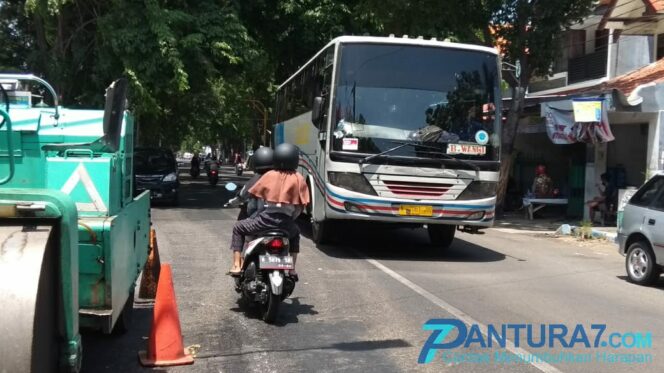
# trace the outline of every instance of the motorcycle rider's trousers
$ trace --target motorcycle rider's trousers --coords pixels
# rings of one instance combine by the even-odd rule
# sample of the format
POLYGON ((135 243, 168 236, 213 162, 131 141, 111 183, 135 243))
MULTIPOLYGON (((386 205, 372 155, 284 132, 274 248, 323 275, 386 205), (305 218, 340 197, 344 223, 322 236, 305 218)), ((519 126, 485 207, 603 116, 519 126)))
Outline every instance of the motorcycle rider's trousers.
POLYGON ((231 251, 243 251, 246 236, 256 236, 263 232, 270 230, 283 230, 288 232, 290 245, 289 250, 292 253, 299 253, 300 230, 292 217, 286 214, 263 211, 256 216, 239 221, 235 223, 232 234, 231 251))

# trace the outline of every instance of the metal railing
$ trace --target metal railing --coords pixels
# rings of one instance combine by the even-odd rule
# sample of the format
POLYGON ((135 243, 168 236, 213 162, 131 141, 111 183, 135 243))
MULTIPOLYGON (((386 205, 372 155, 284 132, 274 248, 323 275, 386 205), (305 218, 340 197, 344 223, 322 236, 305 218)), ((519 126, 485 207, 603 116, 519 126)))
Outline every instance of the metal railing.
POLYGON ((599 51, 576 58, 572 58, 568 60, 568 79, 567 83, 570 84, 605 77, 607 72, 607 66, 608 50, 604 49, 599 51))

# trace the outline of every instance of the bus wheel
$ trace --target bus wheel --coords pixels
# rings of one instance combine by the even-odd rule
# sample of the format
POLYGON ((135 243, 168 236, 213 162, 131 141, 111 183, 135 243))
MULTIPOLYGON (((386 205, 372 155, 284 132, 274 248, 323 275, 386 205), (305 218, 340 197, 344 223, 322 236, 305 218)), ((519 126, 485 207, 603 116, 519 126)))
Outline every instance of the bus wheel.
POLYGON ((332 226, 331 222, 327 221, 328 222, 322 221, 315 221, 312 216, 311 220, 312 240, 317 244, 324 244, 329 243, 332 232, 332 226))
POLYGON ((432 244, 439 248, 446 249, 450 246, 454 238, 456 229, 456 225, 428 225, 427 229, 431 243, 432 244))

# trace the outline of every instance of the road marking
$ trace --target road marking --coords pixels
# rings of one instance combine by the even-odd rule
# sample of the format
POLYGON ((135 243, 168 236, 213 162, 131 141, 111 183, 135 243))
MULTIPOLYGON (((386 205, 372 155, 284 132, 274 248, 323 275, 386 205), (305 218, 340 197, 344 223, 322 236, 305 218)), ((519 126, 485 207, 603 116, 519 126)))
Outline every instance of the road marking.
POLYGON ((74 171, 70 177, 65 183, 61 189, 61 191, 68 195, 72 192, 79 182, 82 182, 84 187, 92 202, 92 203, 75 202, 79 211, 90 212, 106 212, 107 209, 102 198, 96 188, 88 172, 83 163, 79 163, 78 167, 74 171))
MULTIPOLYGON (((422 296, 468 325, 477 324, 485 338, 489 338, 485 332, 487 326, 477 321, 467 314, 451 305, 435 295, 431 293, 377 261, 373 259, 365 258, 368 262, 388 275, 422 296)), ((559 369, 545 362, 530 362, 528 363, 541 371, 547 373, 562 373, 559 369)), ((519 354, 528 355, 533 354, 520 347, 516 347, 511 340, 506 339, 506 349, 510 352, 518 356, 519 354)))

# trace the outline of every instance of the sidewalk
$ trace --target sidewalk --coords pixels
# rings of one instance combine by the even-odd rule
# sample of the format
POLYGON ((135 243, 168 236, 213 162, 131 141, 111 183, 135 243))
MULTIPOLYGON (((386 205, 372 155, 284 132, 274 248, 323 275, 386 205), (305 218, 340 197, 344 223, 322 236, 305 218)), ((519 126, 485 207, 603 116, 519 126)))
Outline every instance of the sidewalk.
MULTIPOLYGON (((548 234, 571 235, 582 223, 573 219, 566 219, 562 217, 543 217, 532 220, 526 219, 520 211, 515 213, 506 213, 503 217, 496 219, 493 229, 505 233, 528 234, 548 234)), ((614 225, 605 227, 593 226, 591 230, 593 238, 602 238, 615 243, 617 229, 614 225)))

